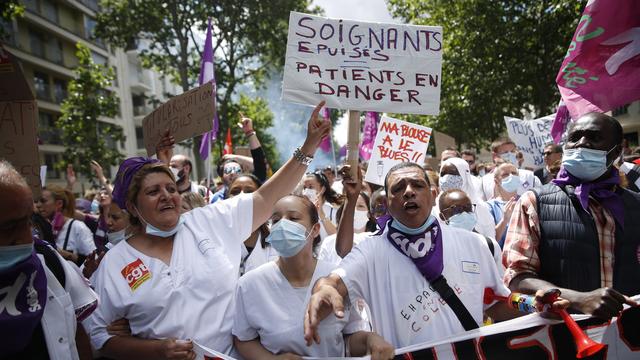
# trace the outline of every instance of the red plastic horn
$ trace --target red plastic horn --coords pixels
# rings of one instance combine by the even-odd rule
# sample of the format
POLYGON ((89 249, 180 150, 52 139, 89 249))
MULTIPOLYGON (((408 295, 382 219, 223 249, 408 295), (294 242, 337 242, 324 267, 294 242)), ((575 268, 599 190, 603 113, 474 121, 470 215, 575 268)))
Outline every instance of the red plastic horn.
MULTIPOLYGON (((564 308, 560 310, 553 310, 560 315, 574 338, 577 349, 577 358, 581 358, 588 357, 597 353, 607 346, 606 345, 596 342, 589 338, 586 334, 564 308)), ((499 296, 494 293, 493 289, 489 288, 485 288, 483 299, 484 304, 488 304, 494 301, 501 301, 513 306, 510 299, 512 296, 507 297, 503 296, 499 296)), ((552 289, 545 294, 545 300, 548 300, 550 304, 555 301, 560 294, 560 291, 556 289, 552 289)))

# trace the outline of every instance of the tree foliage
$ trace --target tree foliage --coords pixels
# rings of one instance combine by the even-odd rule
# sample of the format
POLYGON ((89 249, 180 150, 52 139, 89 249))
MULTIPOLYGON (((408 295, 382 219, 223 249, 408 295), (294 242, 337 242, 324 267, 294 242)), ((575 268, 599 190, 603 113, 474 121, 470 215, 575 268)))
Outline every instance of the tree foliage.
POLYGON ((439 25, 443 27, 444 49, 442 74, 440 115, 434 117, 402 116, 412 121, 422 123, 454 136, 458 143, 466 143, 478 148, 485 145, 504 131, 505 127, 503 116, 521 117, 526 114, 534 116, 545 115, 554 111, 560 98, 555 79, 581 13, 582 2, 569 0, 463 0, 457 1, 435 0, 388 0, 389 7, 393 15, 409 23, 424 25, 439 25))
MULTIPOLYGON (((273 124, 273 114, 270 110, 266 101, 260 97, 252 98, 244 94, 241 94, 237 103, 232 104, 229 111, 235 115, 230 118, 232 141, 234 146, 249 146, 248 141, 240 128, 237 124, 240 120, 240 113, 252 119, 254 129, 265 153, 267 159, 272 169, 277 169, 280 165, 278 159, 278 153, 275 140, 267 131, 273 124)), ((226 137, 226 130, 218 135, 218 143, 223 143, 226 137)), ((212 151, 217 157, 221 156, 221 149, 217 148, 212 151)))
MULTIPOLYGON (((235 121, 234 102, 237 98, 236 91, 239 85, 259 86, 263 84, 269 68, 283 66, 286 47, 289 11, 304 11, 309 5, 307 0, 278 0, 270 1, 248 0, 171 0, 161 2, 153 0, 101 0, 102 12, 98 14, 96 35, 113 44, 124 47, 136 39, 145 39, 151 46, 141 51, 142 65, 172 76, 185 92, 195 83, 200 65, 202 40, 196 40, 194 29, 206 30, 207 17, 211 19, 214 46, 218 112, 220 120, 220 134, 225 134, 228 127, 235 121)), ((199 146, 200 138, 193 142, 195 147, 199 146)), ((217 143, 222 148, 222 141, 217 143)))
POLYGON ((75 168, 88 177, 92 177, 91 160, 95 160, 104 167, 117 165, 123 158, 118 148, 118 144, 125 140, 122 128, 113 124, 97 121, 102 117, 117 117, 119 104, 117 97, 105 89, 112 84, 114 78, 113 69, 94 63, 89 48, 78 42, 76 54, 79 64, 75 71, 75 78, 68 83, 68 95, 61 105, 62 116, 57 120, 57 125, 61 130, 61 140, 65 148, 59 168, 64 169, 68 163, 75 164, 75 168))
POLYGON ((18 0, 4 0, 0 2, 0 40, 5 39, 9 34, 6 33, 6 29, 2 26, 1 26, 3 22, 9 22, 17 17, 23 16, 25 8, 23 4, 18 0))

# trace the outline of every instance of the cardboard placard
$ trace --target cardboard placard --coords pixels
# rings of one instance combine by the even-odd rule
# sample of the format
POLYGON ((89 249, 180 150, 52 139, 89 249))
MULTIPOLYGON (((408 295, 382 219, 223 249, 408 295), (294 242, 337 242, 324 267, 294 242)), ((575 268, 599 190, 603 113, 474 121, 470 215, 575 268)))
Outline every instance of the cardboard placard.
POLYGON ((212 120, 214 115, 215 103, 215 98, 212 83, 209 82, 172 98, 164 104, 157 108, 143 119, 143 140, 148 156, 152 156, 156 152, 155 148, 159 140, 165 131, 169 128, 177 143, 179 142, 202 134, 212 129, 212 120))
POLYGON ((372 154, 364 181, 380 185, 384 185, 384 180, 389 169, 400 162, 408 161, 416 163, 420 165, 424 163, 425 157, 432 131, 432 129, 427 127, 383 116, 378 127, 378 132, 372 150, 372 154))
POLYGON ((0 45, 0 158, 8 160, 26 180, 32 189, 34 198, 39 198, 41 193, 40 163, 37 140, 37 118, 38 114, 37 103, 18 62, 11 54, 0 45))
POLYGON ((442 151, 448 148, 456 148, 456 142, 454 138, 442 132, 438 131, 434 131, 433 135, 436 154, 436 157, 440 158, 442 151))
POLYGON ((442 27, 376 23, 326 18, 292 11, 290 15, 282 95, 283 100, 312 105, 325 99, 327 107, 350 110, 437 115, 439 112, 443 40, 442 27))
POLYGON ((544 158, 543 154, 545 145, 554 142, 550 132, 551 127, 555 118, 555 113, 538 119, 530 120, 523 120, 506 116, 504 117, 509 137, 516 145, 519 151, 523 153, 524 159, 523 166, 530 167, 536 169, 544 166, 544 158))

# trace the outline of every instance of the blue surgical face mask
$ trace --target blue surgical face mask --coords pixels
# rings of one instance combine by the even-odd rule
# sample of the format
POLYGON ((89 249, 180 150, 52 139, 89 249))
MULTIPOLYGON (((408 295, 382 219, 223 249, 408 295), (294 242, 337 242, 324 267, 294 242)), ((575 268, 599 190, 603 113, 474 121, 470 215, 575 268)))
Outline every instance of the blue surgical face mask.
POLYGON ((581 148, 565 149, 563 153, 562 162, 564 169, 574 176, 585 181, 592 181, 600 177, 606 172, 610 165, 607 164, 607 155, 616 148, 617 145, 608 151, 585 148, 581 148))
POLYGON ((443 192, 448 190, 457 189, 461 189, 463 184, 462 176, 456 175, 447 174, 439 177, 439 183, 440 191, 443 192))
POLYGON ((505 162, 513 164, 517 166, 518 164, 517 157, 515 153, 513 152, 507 152, 500 154, 500 156, 505 162))
POLYGON ((398 221, 394 218, 391 224, 394 228, 407 235, 415 235, 419 234, 424 233, 429 226, 435 221, 435 217, 429 215, 429 217, 424 224, 417 228, 410 228, 398 221))
POLYGON ((94 199, 91 204, 90 208, 90 212, 93 214, 97 214, 99 210, 99 201, 94 199))
POLYGON ((471 231, 473 230, 477 222, 477 218, 475 213, 467 212, 463 212, 458 214, 451 216, 448 221, 449 225, 455 227, 471 231))
POLYGON ((147 221, 141 216, 140 211, 136 209, 138 215, 146 225, 145 228, 146 234, 160 237, 165 238, 175 235, 181 226, 185 221, 185 220, 182 214, 180 216, 178 222, 176 226, 169 230, 162 230, 154 226, 147 221))
POLYGON ((10 269, 19 263, 27 259, 33 252, 33 243, 28 243, 30 244, 26 244, 7 246, 0 246, 0 272, 10 269))
POLYGON ((302 225, 296 222, 283 218, 273 225, 266 240, 282 257, 288 258, 296 255, 303 249, 306 244, 308 236, 306 228, 302 225))
POLYGON ((506 178, 501 181, 501 185, 503 189, 507 192, 512 193, 517 191, 517 190, 521 185, 521 180, 519 176, 511 174, 506 178))

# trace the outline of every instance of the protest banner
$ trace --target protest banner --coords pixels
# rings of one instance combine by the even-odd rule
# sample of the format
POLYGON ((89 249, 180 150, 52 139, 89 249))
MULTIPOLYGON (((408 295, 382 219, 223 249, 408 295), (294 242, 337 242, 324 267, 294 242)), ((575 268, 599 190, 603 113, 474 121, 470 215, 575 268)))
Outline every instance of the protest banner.
POLYGON ((157 108, 143 119, 143 140, 148 156, 155 154, 155 146, 165 131, 169 129, 176 142, 178 142, 195 137, 211 130, 213 125, 211 120, 214 116, 215 102, 212 83, 208 82, 203 85, 193 89, 187 92, 172 98, 164 104, 157 108))
POLYGON ((422 165, 425 159, 425 154, 428 146, 432 131, 430 128, 383 116, 379 125, 376 138, 372 149, 372 153, 366 175, 364 180, 373 183, 380 185, 384 185, 384 179, 389 169, 398 163, 408 161, 422 165))
POLYGON ((440 158, 441 152, 448 148, 456 148, 456 142, 454 138, 442 132, 438 131, 434 131, 433 135, 436 154, 436 157, 440 158))
POLYGON ((0 45, 0 159, 7 159, 26 180, 32 189, 34 198, 39 198, 41 191, 40 162, 37 141, 37 118, 38 114, 37 103, 18 62, 11 54, 0 45))
MULTIPOLYGON (((543 318, 537 314, 531 314, 526 316, 469 331, 434 342, 419 344, 396 349, 394 360, 421 359, 448 359, 475 360, 484 359, 553 360, 576 359, 576 342, 564 322, 543 318)), ((626 307, 619 317, 607 321, 585 315, 572 315, 580 327, 592 340, 607 345, 602 351, 582 359, 630 360, 640 358, 640 334, 637 330, 640 326, 640 306, 626 307)), ((633 300, 640 301, 640 296, 636 295, 633 300)), ((321 359, 306 356, 305 359, 321 359)), ((368 359, 371 357, 367 356, 356 359, 368 359)))
POLYGON ((442 28, 438 26, 424 26, 374 23, 321 17, 291 11, 290 15, 282 94, 283 100, 312 105, 325 99, 327 107, 350 110, 438 115, 439 111, 443 41, 442 28))
POLYGON ((523 153, 524 159, 523 166, 530 167, 536 169, 544 166, 544 158, 543 154, 545 145, 549 143, 553 143, 553 139, 551 135, 551 128, 555 118, 555 114, 551 114, 538 119, 530 120, 523 120, 506 116, 504 117, 509 137, 516 145, 519 151, 523 153))

